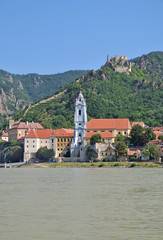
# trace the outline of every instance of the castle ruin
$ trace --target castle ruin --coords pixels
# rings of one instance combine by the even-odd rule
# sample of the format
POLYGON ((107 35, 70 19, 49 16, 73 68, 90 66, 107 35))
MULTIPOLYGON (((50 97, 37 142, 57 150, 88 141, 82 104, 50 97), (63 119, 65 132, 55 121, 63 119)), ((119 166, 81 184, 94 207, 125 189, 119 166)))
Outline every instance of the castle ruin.
POLYGON ((109 59, 109 55, 107 55, 107 60, 105 66, 111 67, 114 68, 115 73, 116 72, 124 73, 122 72, 129 74, 131 72, 131 68, 132 66, 131 62, 128 62, 127 57, 128 56, 116 56, 113 58, 109 59))

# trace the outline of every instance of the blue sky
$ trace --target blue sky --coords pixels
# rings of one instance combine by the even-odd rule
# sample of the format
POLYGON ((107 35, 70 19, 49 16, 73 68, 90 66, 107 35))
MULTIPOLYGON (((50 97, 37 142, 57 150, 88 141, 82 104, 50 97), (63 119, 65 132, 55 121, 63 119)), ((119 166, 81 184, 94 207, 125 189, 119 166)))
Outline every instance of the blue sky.
POLYGON ((0 0, 0 68, 9 72, 23 74, 30 73, 49 74, 78 69, 98 69, 105 63, 107 53, 111 57, 118 55, 127 55, 129 59, 154 51, 163 51, 163 0, 59 0, 0 0))

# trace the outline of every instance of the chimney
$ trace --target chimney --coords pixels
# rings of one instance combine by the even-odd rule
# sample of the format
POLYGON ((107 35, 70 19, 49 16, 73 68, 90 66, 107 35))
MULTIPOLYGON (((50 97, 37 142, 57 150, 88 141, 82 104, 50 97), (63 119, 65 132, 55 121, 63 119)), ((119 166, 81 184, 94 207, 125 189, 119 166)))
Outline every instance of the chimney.
POLYGON ((14 120, 10 119, 9 122, 9 129, 11 129, 11 128, 14 124, 14 120))

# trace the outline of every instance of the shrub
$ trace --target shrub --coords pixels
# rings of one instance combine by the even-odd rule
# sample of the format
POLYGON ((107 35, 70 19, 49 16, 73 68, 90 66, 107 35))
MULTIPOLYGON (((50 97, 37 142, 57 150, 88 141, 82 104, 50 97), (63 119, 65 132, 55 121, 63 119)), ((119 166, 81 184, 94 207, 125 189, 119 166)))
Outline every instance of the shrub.
POLYGON ((103 158, 102 162, 103 161, 104 162, 108 162, 109 160, 107 157, 103 158))
POLYGON ((106 165, 104 163, 100 163, 99 166, 100 167, 104 167, 106 165))
POLYGON ((136 165, 136 163, 131 163, 130 167, 135 167, 136 165))
POLYGON ((120 166, 122 165, 118 162, 117 162, 113 165, 116 166, 120 166))

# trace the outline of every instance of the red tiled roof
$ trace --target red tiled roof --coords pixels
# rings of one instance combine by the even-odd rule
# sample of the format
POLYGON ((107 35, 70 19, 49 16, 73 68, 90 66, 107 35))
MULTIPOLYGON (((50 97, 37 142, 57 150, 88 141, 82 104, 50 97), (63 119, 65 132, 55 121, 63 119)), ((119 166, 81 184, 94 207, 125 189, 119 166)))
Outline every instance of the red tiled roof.
POLYGON ((86 125, 87 129, 113 129, 122 130, 122 129, 124 130, 131 129, 131 125, 130 124, 129 119, 93 119, 89 121, 86 125))
POLYGON ((2 137, 8 137, 8 133, 4 132, 3 132, 1 136, 2 137))
POLYGON ((133 122, 132 125, 132 127, 138 124, 139 125, 143 127, 144 127, 144 122, 133 122))
POLYGON ((113 136, 111 132, 87 132, 84 138, 90 138, 94 135, 96 134, 100 134, 102 138, 113 138, 113 136))
POLYGON ((17 123, 14 123, 16 124, 12 125, 11 129, 17 129, 15 128, 20 129, 44 129, 40 123, 36 123, 32 122, 33 123, 27 122, 21 122, 17 123))
POLYGON ((131 156, 137 156, 142 152, 139 150, 134 150, 136 151, 128 149, 127 148, 128 155, 131 156))
POLYGON ((63 128, 61 129, 54 130, 50 129, 36 130, 31 129, 26 137, 27 138, 36 138, 47 139, 51 137, 49 136, 64 137, 62 136, 69 137, 73 137, 74 135, 74 130, 69 129, 65 129, 63 128))
POLYGON ((163 127, 154 127, 153 130, 155 131, 159 131, 163 130, 163 127))
POLYGON ((159 132, 161 131, 153 131, 153 132, 157 137, 162 134, 159 132))

